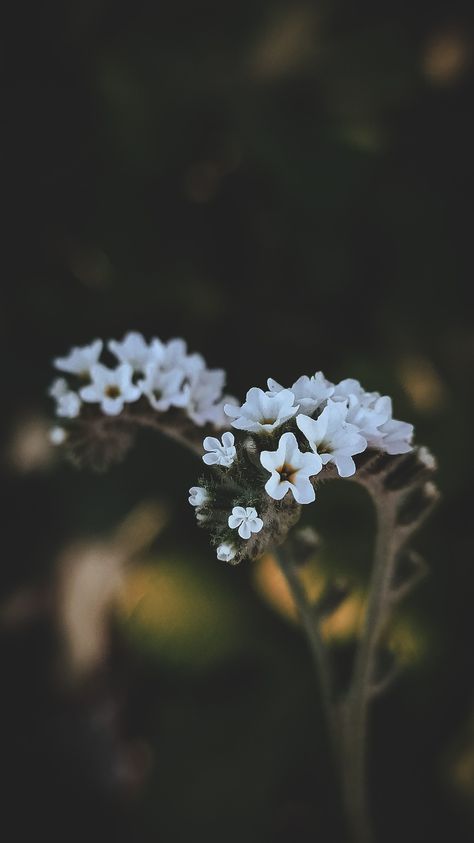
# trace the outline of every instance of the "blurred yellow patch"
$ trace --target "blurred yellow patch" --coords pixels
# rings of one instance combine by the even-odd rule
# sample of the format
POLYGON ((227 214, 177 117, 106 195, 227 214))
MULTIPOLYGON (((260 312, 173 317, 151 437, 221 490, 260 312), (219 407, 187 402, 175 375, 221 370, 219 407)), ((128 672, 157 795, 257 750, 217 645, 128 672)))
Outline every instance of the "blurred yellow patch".
MULTIPOLYGON (((255 566, 254 581, 256 589, 265 602, 281 615, 294 623, 298 623, 298 616, 295 604, 285 579, 272 555, 267 553, 255 566)), ((334 643, 344 643, 359 636, 361 632, 364 620, 366 598, 363 591, 356 589, 349 594, 332 613, 325 617, 320 625, 323 638, 334 643)), ((394 619, 388 638, 388 646, 402 664, 412 664, 419 661, 425 651, 425 639, 423 634, 412 621, 406 618, 394 619)), ((328 580, 326 576, 318 567, 316 561, 312 561, 300 569, 299 574, 311 602, 316 602, 323 594, 328 580)))
POLYGON ((118 611, 132 640, 138 645, 155 654, 165 661, 188 667, 201 667, 225 657, 229 651, 238 647, 241 639, 239 618, 233 602, 226 593, 222 593, 213 581, 199 571, 198 566, 181 559, 158 559, 138 566, 127 573, 118 601, 118 611))
POLYGON ((432 34, 426 45, 423 52, 421 61, 423 72, 434 84, 448 84, 457 80, 469 66, 472 56, 472 46, 465 34, 459 30, 447 30, 432 34))
POLYGON ((398 368, 400 381, 405 391, 409 396, 416 409, 422 413, 429 413, 436 412, 444 406, 447 400, 447 392, 444 384, 430 360, 420 355, 411 355, 402 358, 398 368))

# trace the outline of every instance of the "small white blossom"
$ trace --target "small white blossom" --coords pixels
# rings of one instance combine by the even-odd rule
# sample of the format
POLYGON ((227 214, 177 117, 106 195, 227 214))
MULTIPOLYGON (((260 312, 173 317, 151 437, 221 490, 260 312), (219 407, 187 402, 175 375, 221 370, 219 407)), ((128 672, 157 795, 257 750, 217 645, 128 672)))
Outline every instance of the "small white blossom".
POLYGON ((224 408, 227 415, 233 419, 232 424, 233 428, 254 432, 271 431, 278 427, 290 418, 295 415, 298 409, 298 405, 294 406, 295 398, 291 390, 283 389, 279 392, 269 395, 257 387, 253 387, 247 393, 246 400, 240 408, 227 403, 224 408))
POLYGON ((206 437, 203 442, 204 449, 208 452, 202 458, 205 464, 210 465, 220 465, 228 468, 234 461, 236 456, 236 449, 234 444, 235 440, 233 434, 229 432, 225 432, 222 437, 222 443, 216 437, 206 437))
POLYGON ((194 374, 198 371, 206 368, 205 359, 198 353, 188 354, 186 342, 180 338, 174 338, 164 343, 157 338, 153 338, 150 345, 150 359, 157 363, 162 370, 169 371, 179 369, 186 375, 190 376, 194 374))
POLYGON ((194 486, 189 489, 189 502, 192 506, 196 507, 200 507, 204 505, 208 499, 208 494, 205 488, 201 487, 194 486))
POLYGON ((203 359, 198 355, 187 355, 187 343, 182 338, 174 338, 163 344, 160 340, 153 339, 151 346, 155 357, 161 367, 166 370, 170 370, 177 367, 185 371, 189 365, 188 358, 192 357, 194 361, 193 365, 195 366, 197 362, 197 357, 205 365, 203 359))
MULTIPOLYGON (((158 357, 158 347, 152 343, 150 347, 141 333, 132 331, 125 334, 124 338, 120 341, 112 339, 108 341, 108 348, 116 357, 120 363, 127 363, 131 366, 133 370, 143 372, 147 364, 155 358, 154 350, 158 357)), ((161 346, 160 340, 154 341, 161 346)))
POLYGON ((129 363, 123 363, 115 369, 110 369, 101 364, 94 365, 91 370, 91 383, 80 390, 81 399, 88 403, 99 403, 103 412, 107 415, 118 415, 123 409, 124 403, 133 402, 139 399, 142 391, 132 383, 133 368, 129 363))
POLYGON ((205 417, 205 421, 213 425, 217 428, 222 428, 228 426, 228 418, 225 412, 224 408, 227 402, 237 406, 238 402, 237 399, 232 396, 227 395, 215 403, 208 406, 205 411, 198 416, 195 412, 188 410, 188 413, 195 422, 196 423, 203 423, 199 420, 205 417))
POLYGON ((345 399, 349 397, 349 395, 354 395, 360 399, 367 395, 368 398, 378 396, 378 393, 367 393, 363 388, 358 380, 352 378, 348 378, 341 381, 334 386, 333 400, 345 399))
MULTIPOLYGON (((311 377, 304 375, 297 379, 291 387, 291 391, 294 395, 295 401, 298 403, 300 412, 311 416, 334 392, 334 385, 329 382, 321 372, 317 372, 311 377)), ((281 392, 283 388, 278 382, 270 378, 267 382, 268 386, 269 394, 276 394, 281 392)))
POLYGON ((222 401, 222 392, 225 382, 225 372, 219 369, 211 370, 204 368, 199 368, 197 364, 192 372, 188 366, 188 373, 186 381, 188 385, 188 395, 187 412, 190 418, 197 424, 201 426, 209 422, 215 422, 222 414, 220 405, 222 401))
POLYGON ((141 391, 148 399, 151 405, 155 410, 163 412, 169 410, 170 406, 178 407, 182 407, 186 405, 189 399, 189 388, 183 388, 183 372, 178 369, 168 371, 164 371, 159 368, 156 363, 151 362, 145 365, 145 377, 138 381, 138 386, 141 391))
POLYGON ((358 381, 353 379, 347 379, 338 384, 335 390, 334 399, 346 400, 348 408, 347 421, 355 425, 366 439, 369 446, 381 449, 392 455, 406 453, 412 450, 411 442, 414 430, 413 425, 392 418, 392 402, 390 396, 382 396, 377 392, 365 392, 358 381))
POLYGON ((413 450, 412 441, 414 430, 413 425, 399 420, 391 419, 379 428, 379 432, 381 435, 379 442, 375 445, 391 455, 407 453, 413 450))
POLYGON ((102 340, 98 339, 88 345, 81 347, 73 347, 70 352, 66 357, 55 358, 53 362, 55 367, 61 371, 77 375, 83 378, 88 378, 91 367, 97 363, 101 353, 103 345, 102 340))
POLYGON ((48 436, 50 444, 54 446, 59 446, 63 444, 66 440, 67 436, 67 431, 63 428, 59 426, 53 426, 49 431, 48 436))
POLYGON ((75 418, 79 415, 81 406, 81 401, 78 394, 70 389, 67 381, 63 378, 56 378, 47 393, 56 400, 56 416, 63 418, 75 418))
POLYGON ((236 550, 231 544, 223 543, 217 547, 217 557, 220 561, 231 562, 234 558, 236 554, 236 550))
POLYGON ((316 420, 304 415, 298 415, 296 422, 298 427, 306 437, 310 446, 323 466, 332 460, 335 464, 341 478, 353 475, 356 469, 352 456, 365 450, 367 446, 365 438, 359 434, 355 426, 346 422, 347 408, 344 402, 335 402, 329 399, 328 404, 316 420))
POLYGON ((259 517, 255 507, 245 507, 237 506, 233 508, 232 513, 228 519, 228 526, 232 529, 238 529, 239 536, 243 539, 249 539, 252 533, 257 533, 263 528, 263 520, 259 517))
POLYGON ((70 390, 69 385, 66 379, 61 377, 62 378, 56 378, 50 386, 48 390, 48 395, 54 399, 57 400, 66 394, 70 390))
POLYGON ((308 477, 316 475, 321 469, 322 464, 319 455, 311 453, 302 453, 299 449, 297 439, 292 432, 282 434, 276 451, 262 451, 260 455, 261 465, 272 474, 265 486, 267 493, 276 500, 282 499, 289 489, 297 502, 301 504, 311 503, 315 498, 314 488, 308 477))
POLYGON ((77 393, 70 391, 58 399, 56 407, 56 415, 59 417, 72 419, 77 418, 80 413, 81 401, 77 393))
POLYGON ((381 396, 377 393, 366 393, 362 396, 357 396, 351 393, 347 400, 347 404, 348 410, 346 420, 350 423, 355 425, 362 436, 366 439, 368 444, 374 446, 380 437, 379 434, 380 427, 390 419, 392 411, 391 399, 387 396, 381 396))

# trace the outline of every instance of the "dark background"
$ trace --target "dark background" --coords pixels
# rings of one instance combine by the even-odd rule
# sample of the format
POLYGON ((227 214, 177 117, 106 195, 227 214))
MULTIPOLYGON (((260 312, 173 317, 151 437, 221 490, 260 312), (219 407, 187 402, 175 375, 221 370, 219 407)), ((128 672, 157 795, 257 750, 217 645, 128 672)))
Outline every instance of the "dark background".
MULTIPOLYGON (((96 337, 118 337, 131 328, 166 339, 178 335, 228 373, 229 391, 239 396, 271 375, 284 383, 321 368, 331 380, 352 376, 394 398, 396 415, 416 424, 417 438, 439 456, 442 503, 418 541, 432 572, 398 617, 398 646, 407 668, 397 685, 374 709, 372 719, 372 796, 380 841, 472 840, 474 833, 472 438, 474 339, 470 306, 472 275, 472 163, 474 139, 471 3, 283 2, 121 3, 85 0, 14 5, 2 33, 2 197, 5 204, 0 343, 3 392, 0 754, 5 782, 2 825, 12 821, 7 840, 28 839, 35 830, 52 840, 189 841, 268 843, 345 840, 310 661, 298 629, 270 602, 271 576, 259 587, 251 564, 232 569, 218 562, 197 528, 185 494, 201 470, 193 457, 153 436, 142 435, 127 461, 104 476, 75 472, 47 447, 51 358, 96 337), (100 572, 117 530, 130 528, 130 512, 151 540, 138 540, 123 574, 116 594, 107 573, 85 590, 75 634, 90 633, 95 656, 79 668, 65 644, 64 624, 71 613, 68 573, 96 551, 100 572)), ((370 512, 365 501, 341 484, 326 488, 305 517, 322 533, 321 571, 344 570, 363 586, 369 559, 370 512)), ((339 648, 351 639, 343 617, 339 648)))

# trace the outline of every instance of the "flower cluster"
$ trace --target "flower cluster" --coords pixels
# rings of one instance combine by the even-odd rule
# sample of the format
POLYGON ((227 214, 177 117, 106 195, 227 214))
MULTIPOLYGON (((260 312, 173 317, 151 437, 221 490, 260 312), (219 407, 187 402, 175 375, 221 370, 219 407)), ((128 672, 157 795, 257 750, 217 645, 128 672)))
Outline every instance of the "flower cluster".
POLYGON ((64 375, 55 379, 48 392, 56 403, 56 415, 62 419, 75 419, 85 412, 85 405, 96 405, 105 416, 117 416, 123 413, 125 407, 138 404, 162 414, 173 408, 181 409, 196 426, 210 424, 217 428, 225 427, 224 403, 234 399, 223 395, 225 376, 224 370, 207 368, 204 358, 199 354, 189 354, 184 339, 173 339, 165 343, 154 337, 149 344, 140 333, 128 332, 121 341, 109 340, 106 345, 99 339, 84 347, 74 347, 67 356, 54 359, 54 367, 64 375), (110 358, 104 362, 99 361, 103 352, 110 358))
POLYGON ((299 516, 299 506, 315 501, 315 485, 330 470, 345 479, 356 473, 355 457, 368 449, 392 455, 405 454, 412 450, 413 425, 393 419, 391 399, 376 392, 366 392, 357 380, 347 379, 335 384, 327 380, 320 371, 312 376, 302 376, 288 389, 269 378, 267 391, 252 386, 242 406, 226 403, 224 410, 235 433, 226 432, 220 440, 207 436, 203 443, 205 464, 212 467, 212 477, 202 479, 200 488, 192 487, 190 501, 195 506, 198 522, 210 529, 218 558, 235 564, 245 557, 255 558, 272 541, 277 544, 299 516))

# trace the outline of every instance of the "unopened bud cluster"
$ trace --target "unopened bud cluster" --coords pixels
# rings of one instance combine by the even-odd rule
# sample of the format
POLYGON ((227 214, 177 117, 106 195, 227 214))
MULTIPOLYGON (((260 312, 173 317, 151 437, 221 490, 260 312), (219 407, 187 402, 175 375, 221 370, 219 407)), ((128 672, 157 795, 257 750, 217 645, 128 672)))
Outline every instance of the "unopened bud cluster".
POLYGON ((211 474, 190 490, 190 503, 195 506, 198 523, 209 529, 220 559, 235 564, 245 557, 255 558, 269 547, 283 541, 290 527, 298 520, 300 506, 315 501, 315 485, 330 469, 344 479, 356 473, 355 457, 370 448, 391 455, 407 453, 412 450, 413 425, 393 419, 391 399, 376 392, 366 392, 357 380, 347 379, 333 385, 319 372, 310 377, 302 375, 289 390, 269 378, 267 391, 254 387, 250 389, 242 406, 227 403, 223 408, 235 433, 225 432, 220 440, 212 436, 204 439, 204 463, 211 467, 211 474))

